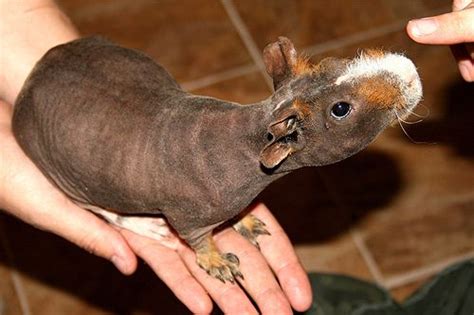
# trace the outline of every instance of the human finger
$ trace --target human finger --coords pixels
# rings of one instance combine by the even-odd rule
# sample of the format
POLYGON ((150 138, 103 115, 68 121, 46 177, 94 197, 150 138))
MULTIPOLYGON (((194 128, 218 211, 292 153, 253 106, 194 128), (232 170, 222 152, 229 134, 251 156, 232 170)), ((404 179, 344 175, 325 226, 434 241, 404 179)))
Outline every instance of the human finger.
POLYGON ((209 314, 212 310, 212 302, 204 289, 190 273, 179 255, 175 251, 161 245, 156 241, 136 234, 127 230, 122 229, 121 232, 137 255, 143 259, 153 270, 157 275, 171 290, 182 303, 194 314, 209 314))
POLYGON ((268 237, 262 237, 258 240, 260 245, 261 251, 271 268, 272 268, 278 279, 283 291, 288 298, 293 308, 298 311, 305 311, 311 306, 312 300, 312 292, 308 277, 298 258, 288 237, 275 218, 264 204, 260 203, 253 206, 253 208, 250 212, 266 224, 266 228, 272 235, 268 237))
POLYGON ((459 11, 464 9, 471 5, 472 5, 473 0, 453 0, 452 7, 452 11, 459 11))
POLYGON ((417 42, 425 44, 433 44, 450 45, 462 43, 474 42, 474 5, 470 4, 467 8, 457 11, 436 16, 413 20, 407 24, 407 31, 410 37, 417 42))
POLYGON ((216 234, 215 240, 217 245, 222 252, 231 252, 239 257, 240 263, 239 268, 245 279, 237 279, 244 289, 253 299, 258 306, 260 313, 265 314, 292 314, 290 303, 284 294, 262 253, 252 244, 230 227, 216 234))
POLYGON ((28 187, 19 187, 13 183, 10 187, 23 196, 21 201, 15 198, 15 194, 8 189, 4 190, 3 193, 8 194, 2 207, 14 215, 40 229, 51 232, 64 238, 89 252, 107 259, 111 261, 123 274, 132 274, 136 268, 136 260, 135 256, 125 241, 118 232, 102 220, 85 210, 78 207, 68 200, 48 200, 45 198, 38 198, 35 196, 28 196, 29 191, 28 187))
POLYGON ((468 82, 474 82, 474 44, 470 43, 471 44, 459 44, 451 46, 451 50, 457 62, 459 70, 463 78, 468 82))
MULTIPOLYGON (((474 82, 474 62, 473 64, 474 56, 474 43, 465 43, 463 44, 452 45, 451 48, 453 55, 457 61, 459 70, 463 78, 468 82, 474 82)), ((453 0, 453 11, 460 11, 470 7, 474 6, 474 3, 470 0, 453 0)))

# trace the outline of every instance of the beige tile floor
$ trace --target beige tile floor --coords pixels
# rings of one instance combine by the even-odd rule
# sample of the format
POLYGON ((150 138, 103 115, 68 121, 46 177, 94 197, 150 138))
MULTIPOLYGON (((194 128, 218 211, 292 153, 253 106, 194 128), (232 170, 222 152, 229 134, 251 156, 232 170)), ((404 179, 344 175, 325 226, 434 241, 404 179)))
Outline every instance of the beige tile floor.
MULTIPOLYGON (((474 256, 474 160, 473 85, 461 82, 448 48, 423 46, 412 43, 405 34, 404 27, 408 19, 448 11, 451 3, 446 0, 334 0, 330 1, 252 0, 108 0, 96 1, 63 0, 58 1, 84 35, 101 34, 124 45, 144 50, 169 70, 188 91, 250 104, 271 94, 269 81, 262 71, 261 49, 281 34, 290 37, 299 49, 316 62, 326 56, 353 56, 360 48, 377 47, 404 52, 415 61, 423 78, 425 93, 422 111, 431 113, 422 123, 405 127, 416 143, 407 138, 397 125, 388 130, 363 153, 333 166, 298 171, 273 184, 259 196, 270 207, 290 236, 307 271, 340 272, 376 282, 390 290, 397 299, 402 300, 448 264, 474 256)), ((137 273, 130 277, 121 276, 109 263, 88 254, 53 235, 35 229, 4 214, 0 214, 0 314, 179 314, 187 312, 145 265, 141 265, 137 273)))

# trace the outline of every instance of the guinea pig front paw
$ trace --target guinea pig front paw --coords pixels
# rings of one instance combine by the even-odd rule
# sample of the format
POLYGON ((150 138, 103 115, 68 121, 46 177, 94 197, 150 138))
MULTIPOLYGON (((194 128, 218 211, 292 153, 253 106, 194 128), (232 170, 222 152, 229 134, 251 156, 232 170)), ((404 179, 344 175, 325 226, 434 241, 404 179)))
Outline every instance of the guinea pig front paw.
POLYGON ((236 223, 233 226, 235 230, 258 248, 260 247, 256 238, 260 235, 271 235, 265 227, 265 223, 252 214, 248 214, 245 216, 236 223))
POLYGON ((220 253, 213 241, 211 235, 202 240, 200 244, 195 248, 197 264, 211 276, 220 280, 224 283, 228 281, 233 284, 235 283, 235 279, 238 278, 245 279, 239 269, 239 260, 237 256, 231 253, 220 253))

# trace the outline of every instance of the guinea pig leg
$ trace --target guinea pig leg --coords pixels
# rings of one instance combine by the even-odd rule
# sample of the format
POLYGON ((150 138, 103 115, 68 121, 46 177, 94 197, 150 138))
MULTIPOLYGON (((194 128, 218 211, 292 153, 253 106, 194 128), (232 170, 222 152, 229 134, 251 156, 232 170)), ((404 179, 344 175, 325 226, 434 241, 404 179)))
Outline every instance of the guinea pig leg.
POLYGON ((105 210, 100 208, 94 207, 91 211, 97 214, 113 225, 133 232, 142 236, 156 240, 162 245, 174 250, 178 248, 180 241, 170 226, 163 217, 158 217, 135 216, 131 215, 121 215, 114 212, 105 210))
POLYGON ((257 241, 257 237, 260 235, 272 235, 265 229, 265 223, 252 214, 248 214, 242 218, 236 223, 233 226, 233 228, 249 241, 253 244, 259 249, 261 249, 257 241))
POLYGON ((191 245, 191 247, 195 250, 197 263, 204 270, 211 276, 220 280, 224 283, 228 281, 234 284, 237 277, 243 279, 243 275, 239 270, 239 260, 237 256, 231 253, 221 253, 216 246, 212 237, 212 232, 209 232, 202 237, 198 242, 191 245))

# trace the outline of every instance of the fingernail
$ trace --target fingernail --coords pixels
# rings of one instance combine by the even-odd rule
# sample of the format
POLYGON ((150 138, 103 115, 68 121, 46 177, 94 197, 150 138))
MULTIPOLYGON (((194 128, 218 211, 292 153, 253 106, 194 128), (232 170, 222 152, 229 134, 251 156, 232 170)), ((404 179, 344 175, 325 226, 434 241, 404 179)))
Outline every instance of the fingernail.
POLYGON ((116 255, 113 255, 111 259, 112 262, 115 266, 120 271, 125 274, 129 273, 128 272, 128 265, 124 259, 116 255))
POLYGON ((460 63, 459 68, 460 72, 463 78, 468 82, 472 82, 473 80, 472 76, 471 75, 470 70, 467 65, 461 64, 460 63))
POLYGON ((469 0, 454 0, 453 3, 453 8, 456 12, 457 11, 461 10, 467 7, 473 1, 469 0))
POLYGON ((435 32, 438 28, 438 24, 436 20, 431 18, 424 18, 426 19, 413 20, 409 22, 413 24, 412 31, 413 35, 419 37, 429 35, 435 32))

